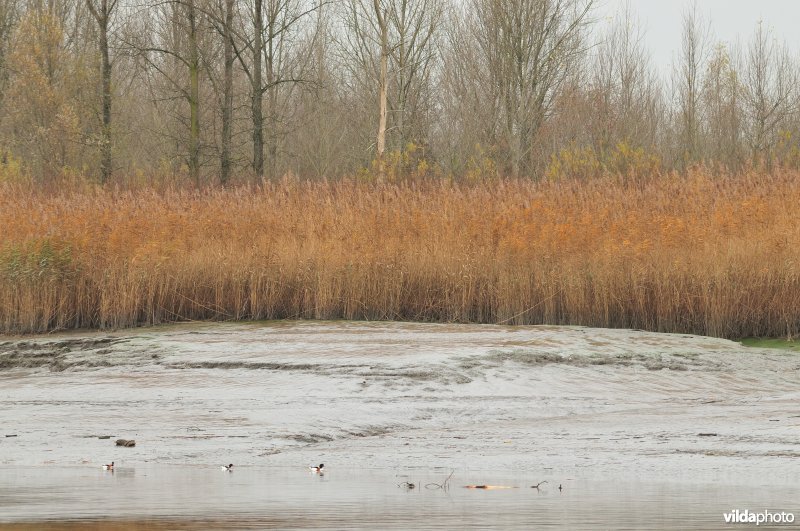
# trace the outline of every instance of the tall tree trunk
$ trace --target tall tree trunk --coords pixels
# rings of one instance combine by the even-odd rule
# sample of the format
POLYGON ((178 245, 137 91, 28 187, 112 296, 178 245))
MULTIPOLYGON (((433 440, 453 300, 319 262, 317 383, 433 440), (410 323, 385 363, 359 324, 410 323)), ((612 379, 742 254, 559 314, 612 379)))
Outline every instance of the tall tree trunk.
POLYGON ((270 5, 268 28, 269 28, 266 56, 266 62, 267 88, 268 96, 267 100, 268 110, 267 115, 268 123, 267 150, 268 154, 267 169, 267 177, 271 180, 276 178, 277 168, 277 89, 275 67, 275 49, 274 45, 275 31, 275 25, 278 14, 270 5))
POLYGON ((190 85, 189 93, 190 113, 189 163, 190 176, 196 186, 199 186, 199 153, 200 149, 199 134, 200 129, 199 116, 200 107, 199 90, 199 54, 197 38, 197 24, 194 0, 188 0, 186 5, 189 24, 189 63, 190 85))
MULTIPOLYGON (((406 45, 406 5, 404 1, 402 7, 400 17, 398 24, 400 33, 399 38, 399 54, 397 60, 397 65, 399 77, 398 83, 399 87, 396 107, 394 111, 395 121, 399 139, 399 152, 405 155, 406 149, 405 114, 408 95, 406 81, 407 68, 406 45)), ((403 170, 403 157, 399 157, 398 163, 397 174, 401 174, 403 170)))
POLYGON ((268 176, 271 180, 277 177, 278 138, 277 137, 277 119, 276 115, 277 109, 277 86, 271 85, 269 89, 268 103, 269 107, 269 134, 267 138, 268 164, 268 176))
POLYGON ((112 93, 111 86, 112 66, 110 62, 108 40, 108 27, 111 14, 116 4, 115 0, 109 5, 108 0, 102 0, 98 10, 91 0, 86 0, 87 6, 98 24, 99 34, 99 50, 101 55, 102 97, 102 121, 101 156, 100 166, 101 172, 101 183, 105 184, 110 180, 113 170, 111 127, 112 93))
POLYGON ((379 0, 374 0, 374 6, 381 34, 381 49, 380 68, 379 91, 379 122, 376 146, 379 179, 383 180, 385 176, 384 155, 387 118, 387 95, 388 73, 388 23, 385 12, 382 12, 379 0))
POLYGON ((103 0, 102 6, 104 13, 100 27, 100 49, 102 57, 102 111, 103 117, 101 159, 101 179, 102 183, 106 183, 110 178, 113 170, 111 134, 111 108, 112 104, 111 81, 111 65, 109 57, 108 40, 108 21, 107 0, 103 0))
POLYGON ((253 69, 251 78, 252 92, 253 151, 253 167, 256 179, 262 181, 264 174, 264 162, 263 153, 264 149, 263 128, 262 89, 263 17, 263 0, 255 0, 253 56, 253 69))
POLYGON ((233 106, 233 89, 232 91, 234 57, 232 35, 233 14, 234 0, 225 0, 225 24, 223 29, 224 33, 224 78, 222 120, 222 144, 220 181, 223 186, 229 181, 231 165, 232 122, 233 106))

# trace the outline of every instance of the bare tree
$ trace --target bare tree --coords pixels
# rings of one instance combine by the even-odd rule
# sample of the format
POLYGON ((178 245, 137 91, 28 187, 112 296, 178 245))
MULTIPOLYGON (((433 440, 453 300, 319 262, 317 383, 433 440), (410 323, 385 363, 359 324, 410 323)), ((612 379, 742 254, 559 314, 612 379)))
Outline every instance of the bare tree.
POLYGON ((496 148, 501 143, 497 123, 500 112, 500 98, 485 61, 481 56, 481 51, 470 38, 473 17, 468 19, 467 7, 460 7, 451 11, 444 21, 442 52, 443 56, 439 77, 438 105, 440 109, 440 119, 436 121, 436 130, 432 136, 435 150, 439 153, 440 161, 449 171, 459 175, 463 174, 472 166, 479 166, 485 161, 492 161, 496 156, 496 148))
MULTIPOLYGON (((343 71, 334 43, 333 34, 337 21, 333 14, 333 6, 323 5, 315 12, 313 29, 307 33, 303 45, 306 49, 306 76, 312 81, 303 85, 292 104, 296 111, 296 125, 288 132, 287 145, 293 146, 292 156, 296 162, 295 172, 310 178, 321 178, 343 174, 351 170, 350 161, 351 149, 359 143, 353 136, 355 130, 351 125, 351 118, 357 108, 347 104, 348 91, 343 89, 344 85, 337 76, 343 71)), ((374 114, 370 108, 370 116, 374 114)))
POLYGON ((389 52, 388 37, 388 10, 383 6, 379 0, 373 0, 373 5, 375 18, 380 34, 380 69, 378 85, 379 103, 379 120, 376 144, 376 153, 378 164, 379 177, 383 178, 385 173, 384 161, 385 142, 387 119, 388 63, 389 52))
POLYGON ((349 73, 349 81, 371 101, 377 100, 378 116, 375 156, 380 178, 385 176, 385 153, 388 147, 404 153, 408 141, 426 136, 421 118, 430 103, 431 80, 436 57, 434 38, 443 16, 443 8, 440 0, 373 0, 370 4, 365 0, 350 0, 345 18, 346 33, 342 44, 349 73))
POLYGON ((411 139, 418 140, 424 133, 421 127, 415 127, 428 106, 427 102, 429 89, 431 88, 433 71, 437 56, 435 52, 435 35, 443 17, 443 6, 438 0, 401 0, 391 5, 390 18, 396 41, 392 49, 392 57, 396 74, 392 76, 396 87, 393 98, 394 102, 391 106, 400 152, 404 152, 407 142, 411 139))
MULTIPOLYGON (((11 37, 19 16, 19 8, 17 0, 0 0, 0 122, 2 122, 5 114, 4 103, 4 96, 7 90, 8 72, 6 65, 6 59, 11 41, 11 37)), ((6 163, 8 159, 8 155, 4 146, 2 137, 0 137, 0 163, 6 163)))
POLYGON ((238 55, 251 81, 251 104, 253 128, 253 169, 257 179, 262 179, 264 174, 263 105, 263 87, 262 78, 263 44, 264 23, 263 16, 263 0, 254 0, 253 17, 253 39, 250 49, 252 56, 252 67, 249 71, 241 55, 238 55))
POLYGON ((200 121, 201 109, 200 86, 201 68, 200 43, 204 11, 198 8, 196 0, 167 0, 154 5, 142 15, 145 19, 138 29, 154 26, 158 29, 148 34, 128 36, 127 43, 168 85, 174 91, 188 104, 189 110, 188 126, 188 153, 187 160, 190 178, 196 185, 200 185, 200 152, 201 148, 200 135, 200 121), (180 74, 185 71, 185 77, 180 74))
POLYGON ((2 98, 3 81, 7 79, 7 73, 5 65, 5 59, 7 55, 12 33, 18 19, 20 11, 18 0, 0 0, 0 98, 2 98))
POLYGON ((651 146, 655 144, 661 116, 663 112, 659 105, 658 82, 650 64, 650 59, 643 45, 644 35, 628 4, 617 16, 592 57, 594 65, 590 70, 592 82, 589 88, 593 108, 585 112, 590 117, 596 117, 590 122, 594 137, 592 142, 597 152, 603 156, 615 147, 617 142, 628 142, 640 146, 651 146))
POLYGON ((231 170, 231 153, 233 109, 233 69, 234 65, 233 34, 234 0, 224 0, 224 23, 222 27, 222 35, 224 42, 224 77, 222 119, 222 141, 220 182, 224 185, 229 181, 231 170))
MULTIPOLYGON (((593 0, 469 0, 463 28, 467 32, 461 35, 458 50, 476 47, 475 53, 462 54, 478 64, 464 65, 459 71, 469 77, 467 81, 473 93, 484 94, 495 108, 491 125, 498 139, 510 173, 516 176, 530 173, 534 167, 532 148, 540 128, 550 114, 554 102, 565 80, 586 49, 584 39, 593 0)), ((452 60, 461 60, 458 55, 452 60)))
POLYGON ((785 44, 778 43, 764 27, 763 23, 759 22, 747 50, 744 74, 744 102, 750 126, 748 138, 753 162, 771 164, 772 150, 780 124, 797 111, 796 96, 798 78, 795 65, 785 44))
POLYGON ((117 4, 117 0, 100 0, 97 5, 94 0, 86 0, 86 4, 98 26, 98 44, 101 57, 102 99, 101 167, 101 182, 105 184, 110 178, 113 171, 112 148, 111 128, 112 94, 111 80, 112 76, 112 66, 109 55, 109 43, 108 38, 110 21, 117 4))
POLYGON ((280 90, 282 86, 292 87, 304 81, 301 64, 306 59, 294 48, 295 36, 306 17, 320 8, 325 2, 307 4, 301 0, 261 0, 253 0, 250 31, 244 30, 238 33, 239 38, 234 40, 234 51, 250 83, 253 150, 253 170, 257 180, 264 178, 264 166, 265 128, 270 132, 267 138, 268 166, 268 178, 275 178, 277 173, 278 146, 280 114, 280 90), (264 97, 267 93, 267 126, 264 117, 264 97))
POLYGON ((195 0, 187 0, 180 6, 184 9, 188 30, 187 49, 187 64, 189 71, 189 84, 188 99, 190 107, 189 165, 190 176, 195 183, 199 185, 200 155, 200 100, 199 91, 200 61, 198 43, 198 12, 195 8, 195 0))
POLYGON ((709 50, 710 32, 709 26, 702 20, 697 11, 696 1, 682 16, 682 37, 679 63, 675 68, 674 74, 678 104, 678 129, 680 137, 680 144, 681 160, 683 164, 691 163, 700 157, 700 127, 702 122, 700 114, 701 92, 703 81, 702 77, 709 50))
POLYGON ((707 155, 710 161, 715 161, 732 169, 738 168, 742 164, 741 149, 743 132, 742 105, 742 89, 736 64, 735 52, 723 44, 718 44, 711 54, 703 77, 702 102, 707 130, 707 155))
MULTIPOLYGON (((339 77, 347 92, 363 102, 365 109, 358 116, 363 123, 356 125, 358 129, 368 128, 372 132, 365 135, 365 139, 375 150, 375 157, 381 179, 384 175, 383 160, 386 144, 386 131, 388 127, 388 76, 389 44, 388 7, 379 1, 361 0, 350 0, 344 5, 343 31, 338 35, 342 69, 347 73, 339 77), (377 109, 377 131, 375 127, 375 109, 377 109)), ((355 124, 356 116, 351 116, 350 123, 355 124)))

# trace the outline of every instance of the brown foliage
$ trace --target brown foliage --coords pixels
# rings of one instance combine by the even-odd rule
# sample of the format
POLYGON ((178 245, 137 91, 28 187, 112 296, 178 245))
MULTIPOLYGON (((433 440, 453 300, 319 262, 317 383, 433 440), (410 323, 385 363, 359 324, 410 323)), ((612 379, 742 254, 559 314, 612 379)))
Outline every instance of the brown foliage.
POLYGON ((449 182, 385 184, 353 181, 307 183, 288 180, 261 188, 241 187, 222 190, 154 189, 123 191, 99 188, 52 192, 29 190, 10 183, 0 184, 0 331, 8 333, 83 327, 123 327, 184 320, 278 319, 283 318, 396 320, 525 324, 575 324, 704 334, 730 337, 796 335, 800 317, 800 171, 714 176, 702 169, 631 184, 610 177, 585 181, 540 182, 505 180, 466 185, 449 182))

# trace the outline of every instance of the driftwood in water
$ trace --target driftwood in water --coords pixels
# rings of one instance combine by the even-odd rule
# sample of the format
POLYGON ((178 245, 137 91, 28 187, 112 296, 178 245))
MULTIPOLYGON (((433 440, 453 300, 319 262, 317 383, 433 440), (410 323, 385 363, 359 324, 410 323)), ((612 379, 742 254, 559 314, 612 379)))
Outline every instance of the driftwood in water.
POLYGON ((449 489, 449 482, 454 473, 454 469, 450 474, 444 481, 444 482, 440 484, 434 483, 429 483, 424 486, 428 489, 441 489, 445 490, 449 489))
POLYGON ((116 442, 116 446, 129 447, 135 447, 135 440, 117 439, 116 442))
MULTIPOLYGON (((497 485, 467 485, 463 488, 474 489, 492 490, 495 489, 513 489, 520 488, 515 486, 497 485)), ((544 480, 530 487, 538 490, 543 484, 548 482, 544 480)))
POLYGON ((514 486, 494 485, 467 485, 463 488, 474 489, 483 489, 487 490, 498 489, 514 489, 519 488, 514 486))

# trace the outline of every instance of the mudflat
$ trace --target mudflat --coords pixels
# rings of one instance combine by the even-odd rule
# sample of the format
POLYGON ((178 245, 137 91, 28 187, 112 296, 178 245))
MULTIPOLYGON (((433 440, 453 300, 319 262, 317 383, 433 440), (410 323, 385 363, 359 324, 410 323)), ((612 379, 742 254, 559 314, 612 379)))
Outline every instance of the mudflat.
POLYGON ((171 528, 414 527, 447 528, 457 522, 482 527, 497 521, 508 527, 566 523, 574 527, 717 527, 730 509, 800 511, 799 467, 800 359, 791 351, 747 348, 731 341, 704 337, 590 328, 342 322, 280 322, 182 325, 108 333, 62 334, 0 341, 0 522, 18 528, 171 528), (461 488, 474 483, 517 487, 488 492, 461 488), (305 466, 325 462, 327 474, 310 474, 305 466), (115 447, 115 439, 136 439, 136 447, 115 447), (237 464, 232 474, 218 469, 229 462, 237 464), (448 490, 435 488, 452 472, 448 490), (102 463, 116 462, 113 473, 101 469, 102 463))

